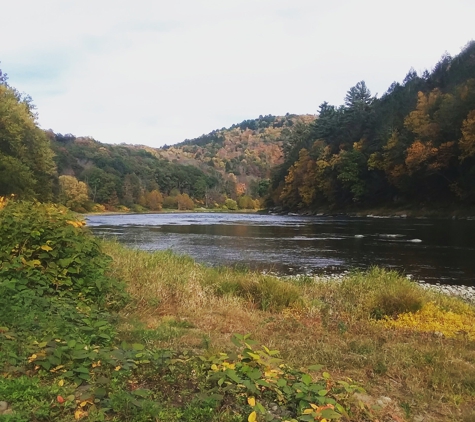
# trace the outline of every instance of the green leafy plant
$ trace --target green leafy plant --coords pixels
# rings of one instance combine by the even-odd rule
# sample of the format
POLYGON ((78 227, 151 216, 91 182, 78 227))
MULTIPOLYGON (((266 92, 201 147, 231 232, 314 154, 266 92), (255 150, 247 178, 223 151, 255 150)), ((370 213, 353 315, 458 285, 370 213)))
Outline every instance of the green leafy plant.
POLYGON ((296 370, 287 366, 279 356, 279 351, 271 350, 264 346, 260 347, 247 335, 234 334, 232 341, 240 350, 234 353, 220 353, 207 358, 201 357, 204 366, 209 366, 207 377, 210 387, 208 394, 223 398, 227 396, 240 397, 243 405, 249 407, 249 420, 257 420, 274 421, 296 418, 301 421, 329 419, 337 419, 350 414, 349 400, 353 393, 365 391, 350 380, 346 381, 334 381, 328 373, 324 371, 320 376, 315 375, 322 369, 322 365, 314 365, 302 370, 296 370))

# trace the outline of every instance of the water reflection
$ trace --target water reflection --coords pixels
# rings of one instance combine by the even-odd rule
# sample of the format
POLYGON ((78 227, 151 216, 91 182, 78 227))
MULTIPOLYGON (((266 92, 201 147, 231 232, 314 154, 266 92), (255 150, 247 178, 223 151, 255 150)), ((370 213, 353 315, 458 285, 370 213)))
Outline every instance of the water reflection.
POLYGON ((474 285, 475 271, 475 221, 443 220, 380 219, 368 218, 294 217, 247 214, 181 214, 100 215, 88 217, 88 224, 98 236, 115 237, 125 244, 147 250, 170 249, 179 253, 189 254, 199 261, 212 265, 247 265, 251 268, 285 274, 302 273, 333 273, 357 268, 362 269, 375 265, 396 269, 419 279, 431 282, 474 285))

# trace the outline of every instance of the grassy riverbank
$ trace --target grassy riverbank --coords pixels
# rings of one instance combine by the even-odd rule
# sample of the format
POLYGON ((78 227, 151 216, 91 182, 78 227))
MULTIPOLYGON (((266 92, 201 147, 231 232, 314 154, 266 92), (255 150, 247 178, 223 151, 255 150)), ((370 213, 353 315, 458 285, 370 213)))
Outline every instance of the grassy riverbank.
POLYGON ((296 421, 334 419, 357 421, 475 421, 475 318, 475 310, 461 301, 424 290, 396 274, 377 269, 348 276, 341 281, 300 278, 285 281, 271 276, 225 268, 214 269, 199 265, 190 258, 166 252, 150 253, 128 249, 114 242, 98 243, 75 217, 63 209, 51 205, 11 203, 0 214, 0 411, 1 421, 248 421, 296 421))
POLYGON ((377 269, 352 275, 339 282, 329 280, 316 282, 309 278, 299 278, 285 282, 269 276, 226 269, 210 269, 197 264, 192 259, 163 252, 152 253, 128 250, 115 243, 106 243, 105 249, 114 259, 114 276, 126 280, 133 302, 122 310, 123 320, 120 332, 129 339, 147 340, 155 346, 193 350, 200 354, 229 349, 231 333, 249 333, 257 341, 279 350, 286 362, 297 367, 319 363, 340 380, 349 377, 365 387, 369 395, 376 401, 381 396, 392 398, 391 403, 383 412, 397 420, 475 420, 470 410, 475 407, 475 350, 474 309, 455 299, 424 290, 395 273, 377 269), (436 315, 437 322, 431 322, 427 311, 416 328, 390 328, 379 318, 427 308, 433 302, 442 312, 436 315), (466 318, 466 327, 456 326, 462 318, 466 318))

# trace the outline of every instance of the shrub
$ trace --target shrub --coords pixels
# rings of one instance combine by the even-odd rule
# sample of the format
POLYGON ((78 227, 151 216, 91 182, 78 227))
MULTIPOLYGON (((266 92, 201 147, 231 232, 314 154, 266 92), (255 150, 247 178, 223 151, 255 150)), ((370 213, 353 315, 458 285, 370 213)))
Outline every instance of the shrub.
POLYGON ((394 271, 388 271, 379 268, 375 268, 363 273, 357 272, 344 279, 339 288, 344 304, 355 318, 365 318, 369 317, 380 319, 386 316, 393 317, 406 312, 415 312, 421 309, 426 300, 427 294, 417 285, 394 271))
POLYGON ((104 275, 111 258, 101 252, 98 243, 89 232, 83 221, 77 219, 73 213, 61 206, 36 203, 10 201, 0 213, 0 279, 4 287, 19 291, 28 289, 34 292, 36 296, 52 295, 76 297, 80 295, 84 298, 102 302, 112 287, 111 280, 104 275))
MULTIPOLYGON (((234 270, 231 277, 221 277, 218 282, 205 281, 205 284, 211 284, 216 294, 238 296, 246 299, 256 305, 259 309, 273 311, 279 311, 286 307, 293 305, 302 300, 300 292, 296 286, 273 277, 257 275, 253 273, 238 273, 234 270)), ((221 270, 226 272, 227 270, 221 270)))
POLYGON ((226 199, 224 204, 227 209, 232 210, 237 210, 238 208, 237 202, 235 200, 231 199, 227 198, 229 199, 226 199))

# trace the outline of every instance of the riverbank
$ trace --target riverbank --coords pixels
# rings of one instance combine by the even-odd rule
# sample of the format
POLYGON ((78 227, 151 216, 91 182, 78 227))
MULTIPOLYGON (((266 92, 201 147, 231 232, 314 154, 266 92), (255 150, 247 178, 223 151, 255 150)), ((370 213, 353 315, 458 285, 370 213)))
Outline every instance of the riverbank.
POLYGON ((112 242, 104 246, 115 262, 114 276, 125 279, 134 302, 123 310, 122 336, 133 339, 148 335, 154 347, 193 350, 198 353, 209 353, 228 349, 232 333, 250 333, 253 339, 281 352, 283 358, 291 365, 298 367, 319 363, 334 376, 340 379, 350 378, 366 388, 365 400, 374 406, 373 419, 419 421, 473 420, 471 409, 475 408, 475 353, 474 308, 464 302, 432 290, 427 290, 395 273, 375 269, 369 272, 347 275, 338 280, 297 277, 287 281, 256 273, 203 267, 190 259, 162 252, 152 253, 128 250, 112 242), (398 325, 391 322, 408 311, 416 309, 411 324, 402 317, 402 323, 398 325), (388 397, 390 401, 384 401, 380 397, 388 397), (154 334, 146 334, 150 329, 154 334))
POLYGON ((287 280, 246 270, 207 267, 196 263, 193 259, 168 252, 150 253, 126 248, 114 242, 97 242, 73 215, 53 205, 11 203, 0 214, 0 419, 19 421, 118 421, 207 422, 331 420, 337 418, 346 421, 474 421, 475 397, 475 308, 459 299, 425 289, 398 274, 378 269, 345 275, 338 280, 297 277, 287 280))
POLYGON ((462 208, 458 207, 436 206, 420 205, 422 206, 401 206, 391 207, 387 206, 363 208, 355 207, 350 207, 342 209, 330 209, 326 208, 310 209, 305 209, 294 211, 284 210, 281 208, 272 208, 266 211, 272 213, 286 215, 293 215, 331 217, 339 216, 358 217, 381 218, 422 218, 445 219, 462 219, 475 220, 475 207, 466 207, 462 208))

